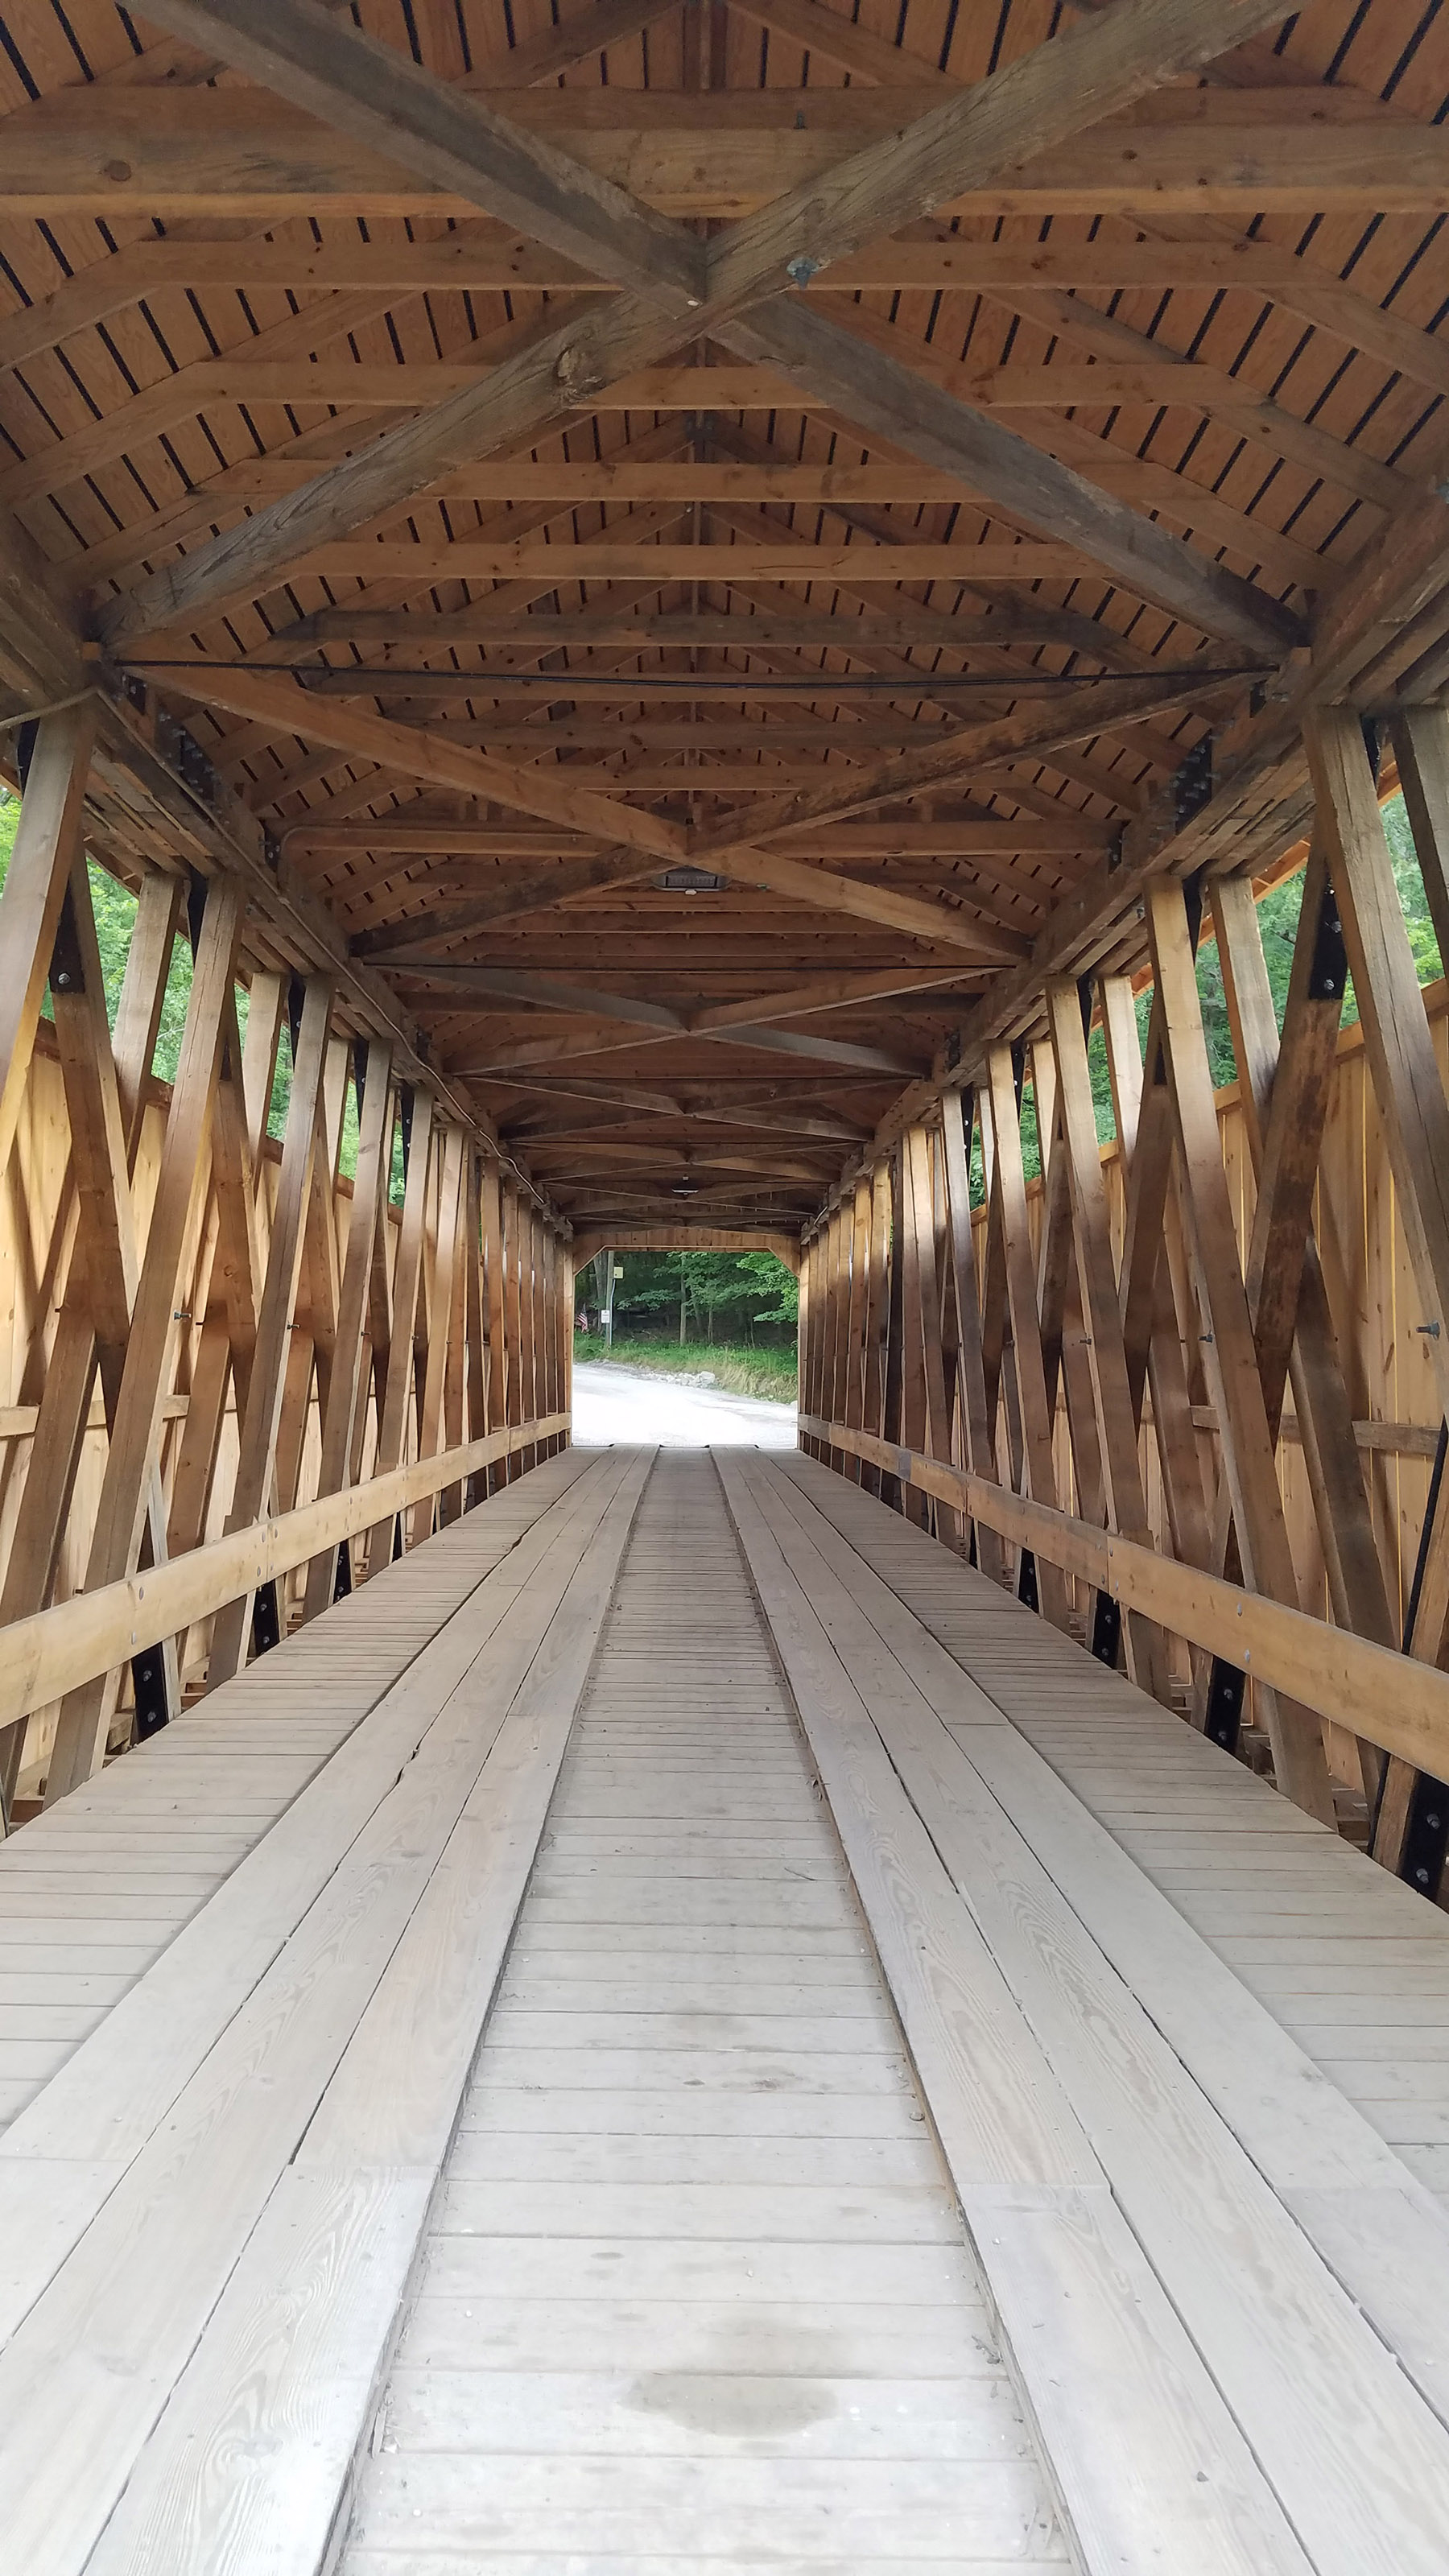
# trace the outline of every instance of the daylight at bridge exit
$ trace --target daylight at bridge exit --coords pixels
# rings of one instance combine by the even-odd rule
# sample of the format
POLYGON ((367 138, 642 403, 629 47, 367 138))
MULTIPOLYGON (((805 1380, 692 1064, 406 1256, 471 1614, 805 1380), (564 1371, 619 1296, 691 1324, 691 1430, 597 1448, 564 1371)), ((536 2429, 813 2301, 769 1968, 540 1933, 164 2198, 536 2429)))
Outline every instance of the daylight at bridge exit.
POLYGON ((0 2576, 1449 2576, 1449 7, 1432 0, 666 0, 0 0, 0 2576))

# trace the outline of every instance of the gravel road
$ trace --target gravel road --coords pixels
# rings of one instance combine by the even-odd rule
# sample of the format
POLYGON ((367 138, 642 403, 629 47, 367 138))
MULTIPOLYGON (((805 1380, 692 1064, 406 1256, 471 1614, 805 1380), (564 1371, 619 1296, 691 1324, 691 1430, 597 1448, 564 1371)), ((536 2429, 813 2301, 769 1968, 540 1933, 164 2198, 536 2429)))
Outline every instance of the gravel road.
POLYGON ((647 1378, 620 1367, 597 1362, 577 1364, 574 1372, 573 1437, 580 1446, 652 1445, 689 1448, 734 1445, 792 1449, 797 1445, 795 1405, 747 1398, 726 1392, 682 1385, 666 1378, 647 1378))

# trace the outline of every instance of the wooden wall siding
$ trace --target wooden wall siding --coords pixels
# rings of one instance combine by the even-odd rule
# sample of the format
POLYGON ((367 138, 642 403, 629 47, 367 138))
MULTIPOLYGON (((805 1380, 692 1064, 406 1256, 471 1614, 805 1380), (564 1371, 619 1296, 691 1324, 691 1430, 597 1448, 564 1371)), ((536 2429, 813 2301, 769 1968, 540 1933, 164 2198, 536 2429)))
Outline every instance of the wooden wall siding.
MULTIPOLYGON (((1330 1246, 1331 1299, 1373 1537, 1387 1598, 1390 1644, 1400 1642, 1424 1522, 1440 1415, 1432 1336, 1420 1330, 1424 1318, 1361 1025, 1337 1037, 1313 1207, 1318 1236, 1330 1246)), ((977 1315, 991 1261, 992 1209, 971 1209, 966 1264, 943 1266, 944 1310, 954 1378, 950 1440, 922 1436, 905 1397, 920 1322, 911 1245, 905 1245, 897 1328, 905 1344, 895 1413, 872 1414, 861 1342, 840 1386, 824 1367, 832 1306, 867 1310, 889 1296, 890 1242, 844 1227, 853 1199, 806 1246, 802 1275, 808 1291, 802 1328, 802 1412, 994 1475, 1005 1487, 1023 1490, 1007 1342, 1004 1392, 989 1444, 971 1443, 966 1370, 956 1353, 954 1271, 965 1283, 961 1312, 977 1315)), ((1300 1607, 1327 1621, 1333 1614, 1320 1531, 1290 1389, 1277 1454, 1277 1475, 1300 1607)), ((1084 1452, 1063 1365, 1053 1379, 1052 1462, 1059 1507, 1100 1527, 1105 1509, 1094 1438, 1084 1452)), ((1218 1138, 1239 1260, 1246 1263, 1258 1198, 1240 1084, 1216 1092, 1218 1138)), ((1176 1553, 1150 1396, 1134 1443, 1150 1541, 1164 1555, 1176 1553)), ((1340 1812, 1361 1830, 1364 1771, 1361 1747, 1347 1727, 1329 1725, 1326 1752, 1340 1812)), ((921 1513, 931 1508, 927 1494, 903 1488, 872 1458, 806 1433, 803 1449, 921 1513)), ((1115 1139, 1097 1149, 1114 1274, 1121 1264, 1126 1233, 1125 1157, 1115 1139)), ((1208 1665, 1182 1636, 1170 1636, 1157 1695, 1186 1714, 1208 1665)), ((1192 1438, 1209 1507, 1221 1473, 1222 1444, 1215 1411, 1201 1381, 1193 1388, 1192 1438)), ((1043 1319, 1053 1192, 1045 1175, 1025 1187, 1028 1244, 1043 1319)), ((1438 1073, 1449 1090, 1449 985, 1425 992, 1425 1015, 1438 1073)), ((951 1124, 962 1138, 954 1159, 965 1183, 965 1146, 957 1092, 945 1098, 944 1152, 937 1163, 936 1205, 944 1224, 951 1204, 939 1172, 952 1169, 951 1124)), ((984 1521, 974 1524, 979 1557, 1014 1580, 1015 1554, 984 1521)), ((1094 1603, 1092 1585, 1066 1577, 1069 1623, 1080 1637, 1090 1636, 1094 1603)), ((937 1503, 933 1525, 946 1544, 960 1545, 958 1514, 937 1503)), ((929 1130, 913 1128, 906 1148, 919 1162, 930 1150, 929 1130)), ((1070 1308, 1067 1331, 1086 1341, 1081 1315, 1070 1308)), ((1246 1714, 1251 1722, 1263 1697, 1250 1682, 1246 1714)), ((889 1178, 884 1162, 876 1167, 875 1199, 889 1178)))
MULTIPOLYGON (((0 1567, 8 1563, 24 1512, 36 1412, 56 1338, 55 1296, 74 1200, 65 1096, 53 1039, 43 1023, 21 1100, 0 1217, 0 1567)), ((443 1243, 445 1267, 434 1257, 427 1285, 427 1329, 403 1414, 403 1458, 479 1436, 493 1423, 489 1337, 493 1299, 501 1294, 479 1232, 476 1303, 465 1298, 466 1215, 483 1205, 476 1187, 443 1243)), ((501 1194, 530 1276, 530 1328, 550 1351, 537 1388, 540 1414, 565 1413, 572 1284, 555 1231, 539 1224, 537 1243, 517 1218, 517 1189, 505 1172, 501 1194)), ((159 1463, 162 1489, 171 1504, 209 1313, 217 1293, 218 1211, 213 1197, 195 1246, 172 1385, 163 1404, 159 1463)), ((51 1597, 64 1603, 82 1584, 106 1465, 107 1439, 98 1392, 82 1444, 51 1597)), ((194 1544, 217 1540, 232 1520, 239 1450, 235 1380, 228 1385, 194 1544)), ((322 1488, 322 1387, 311 1369, 293 1435, 294 1470, 272 1508, 310 1501, 322 1488)), ((168 1114, 167 1086, 152 1082, 142 1114, 134 1174, 134 1205, 139 1242, 145 1245, 168 1114)), ((32 1713, 21 1752, 10 1746, 15 1796, 33 1801, 46 1778, 57 1713, 51 1706, 32 1713)), ((256 1246, 263 1272, 270 1252, 283 1173, 283 1146, 267 1138, 258 1157, 256 1246)), ((377 1403, 367 1371, 348 1473, 325 1487, 364 1481, 377 1469, 377 1403)), ((356 1201, 352 1183, 327 1165, 327 1200, 338 1277, 344 1276, 356 1201)), ((189 1699, 208 1684, 214 1620, 196 1622, 182 1642, 181 1675, 189 1699)), ((303 1243, 287 1341, 309 1340, 317 1293, 306 1268, 316 1242, 303 1243)), ((389 1289, 395 1272, 402 1210, 388 1206, 379 1246, 389 1289)), ((419 1502, 406 1516, 407 1545, 416 1545, 434 1526, 433 1504, 419 1502)), ((284 1610, 291 1626, 301 1617, 308 1569, 286 1578, 284 1610)), ((445 1131, 448 1166, 460 1176, 466 1149, 458 1129, 445 1131)), ((112 1744, 130 1732, 132 1691, 126 1682, 112 1744)), ((509 1473, 507 1463, 471 1479, 482 1490, 509 1473)), ((496 1164, 483 1161, 483 1195, 500 1187, 496 1164)), ((440 1500, 439 1519, 451 1517, 450 1489, 440 1500)), ((538 1448, 546 1456, 562 1443, 558 1436, 538 1448)), ((376 1063, 386 1081, 387 1057, 378 1051, 376 1063)), ((365 1570, 354 1541, 353 1572, 365 1570)), ((331 1575, 318 1607, 332 1598, 331 1575)), ((433 1168, 435 1203, 441 1167, 433 1168)))

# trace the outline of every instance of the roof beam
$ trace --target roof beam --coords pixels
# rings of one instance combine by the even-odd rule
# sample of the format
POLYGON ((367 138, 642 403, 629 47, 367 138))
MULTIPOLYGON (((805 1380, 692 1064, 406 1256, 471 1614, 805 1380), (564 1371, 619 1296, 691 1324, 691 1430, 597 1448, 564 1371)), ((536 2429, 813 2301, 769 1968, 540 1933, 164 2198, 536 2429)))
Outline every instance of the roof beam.
MULTIPOLYGON (((856 294, 867 288, 995 295, 1056 288, 1112 294, 1126 288, 1236 291, 1282 306, 1433 390, 1449 394, 1449 351, 1428 330, 1381 306, 1286 245, 1188 235, 1176 240, 1025 243, 895 239, 841 261, 806 289, 810 294, 856 294)), ((0 322, 0 365, 13 365, 166 284, 383 288, 402 295, 465 286, 481 291, 586 291, 595 281, 502 227, 481 224, 430 243, 307 245, 151 242, 95 262, 45 299, 0 322)))
MULTIPOLYGON (((704 336, 716 321, 916 219, 971 185, 998 180, 1025 157, 1058 148, 1085 125, 1131 105, 1152 87, 1276 21, 1278 0, 1121 0, 1107 17, 1058 36, 980 84, 943 100, 912 128, 847 157, 828 177, 798 188, 706 250, 707 298, 691 314, 688 337, 704 336)), ((280 566, 428 488, 439 476, 584 407, 606 385, 677 347, 698 269, 692 237, 686 259, 660 257, 660 279, 624 292, 601 309, 591 299, 536 335, 480 389, 468 389, 207 545, 104 613, 101 629, 113 646, 256 590, 280 566)), ((305 0, 165 0, 185 12, 188 36, 204 25, 222 53, 261 34, 287 81, 289 30, 304 16, 309 91, 328 115, 347 111, 349 95, 336 67, 369 41, 305 0)), ((656 218, 626 201, 618 216, 599 192, 550 164, 540 166, 526 228, 547 239, 586 210, 596 231, 584 264, 614 274, 651 263, 656 218)), ((528 157, 517 134, 496 119, 520 204, 529 196, 528 157)), ((474 184, 471 201, 495 210, 489 171, 470 169, 455 121, 447 130, 451 152, 474 184)), ((440 85, 410 70, 405 95, 421 121, 441 110, 440 85)), ((402 57, 383 48, 383 62, 355 57, 357 93, 402 57)), ((367 112, 389 113, 385 87, 367 112)))
POLYGON ((1147 658, 1079 612, 1064 611, 1030 592, 983 615, 949 617, 905 602, 861 616, 802 611, 794 617, 767 609, 736 613, 667 611, 630 617, 608 610, 602 618, 566 611, 500 617, 485 603, 429 616, 409 607, 369 610, 362 604, 320 610, 291 629, 287 641, 300 654, 326 643, 417 645, 428 652, 462 644, 487 645, 490 654, 516 646, 532 654, 598 644, 749 650, 760 644, 845 653, 874 639, 905 652, 916 646, 969 653, 975 646, 1055 643, 1108 656, 1115 644, 1131 654, 1133 667, 1147 667, 1147 658))
MULTIPOLYGON (((1449 351, 1442 340, 1374 302, 1286 245, 1246 240, 986 242, 949 238, 886 241, 834 264, 808 287, 809 294, 855 294, 864 289, 939 291, 996 296, 1056 288, 1111 294, 1127 288, 1239 290, 1292 311, 1432 389, 1449 394, 1449 351)), ((608 285, 508 228, 483 219, 429 242, 396 239, 316 242, 310 233, 293 241, 144 241, 93 261, 50 293, 0 320, 0 367, 14 367, 165 288, 362 289, 388 302, 440 290, 608 292, 608 285)), ((278 454, 229 468, 230 488, 258 492, 269 488, 268 475, 298 480, 300 469, 278 454)), ((583 33, 578 20, 554 32, 561 39, 583 33)), ((848 25, 829 11, 831 27, 848 25)))
MULTIPOLYGON (((1007 820, 987 815, 892 825, 860 831, 847 824, 828 834, 830 848, 839 855, 873 859, 899 855, 1063 857, 1107 847, 1112 836, 1089 822, 1079 826, 1068 813, 1059 825, 1007 820)), ((287 835, 288 852, 333 862, 357 854, 388 850, 402 856, 437 856, 455 860, 541 854, 552 845, 544 833, 481 827, 438 819, 413 821, 407 808, 374 823, 310 830, 301 825, 287 835)), ((656 787, 711 787, 717 778, 721 792, 740 778, 758 778, 762 793, 808 792, 822 781, 819 765, 793 773, 686 770, 652 773, 656 787)), ((630 773, 591 772, 577 782, 594 788, 630 786, 630 773)), ((553 775, 572 780, 572 769, 562 766, 553 775)), ((848 790, 852 772, 841 770, 841 782, 848 790)))
POLYGON ((697 242, 680 228, 471 93, 424 70, 398 47, 373 38, 316 0, 148 0, 148 17, 323 123, 412 171, 428 188, 458 195, 622 288, 647 294, 663 309, 687 317, 703 300, 703 264, 697 242))
MULTIPOLYGON (((884 924, 914 938, 961 947, 977 957, 1011 958, 1020 945, 1013 935, 942 905, 851 880, 760 846, 760 842, 968 776, 976 760, 996 760, 1096 733, 1102 720, 1118 723, 1193 699, 1202 685, 1191 673, 1124 679, 1076 694, 1065 690, 1046 710, 1029 710, 991 725, 969 727, 857 775, 782 799, 742 832, 737 819, 695 834, 638 808, 559 783, 565 772, 516 768, 449 742, 445 734, 410 729, 327 702, 323 706, 284 683, 222 666, 209 666, 196 695, 248 717, 275 715, 278 725, 374 758, 381 754, 403 771, 624 846, 577 865, 590 871, 558 892, 651 874, 657 865, 704 862, 744 883, 761 885, 810 907, 884 924)), ((433 919, 432 936, 476 928, 487 916, 480 906, 433 919)), ((369 955, 391 935, 373 932, 355 943, 354 954, 369 955)))
MULTIPOLYGON (((1302 623, 1267 593, 1217 565, 1150 519, 942 390, 851 329, 797 300, 776 302, 720 327, 720 337, 748 356, 762 355, 871 431, 938 468, 959 472, 987 501, 1081 551, 1138 596, 1154 602, 1202 633, 1224 638, 1248 652, 1277 658, 1303 639, 1302 623)), ((886 567, 920 551, 912 547, 885 553, 886 567)))
MULTIPOLYGON (((169 91, 165 134, 135 109, 143 95, 72 88, 11 112, 0 190, 3 219, 248 220, 260 227, 300 218, 469 217, 481 202, 472 186, 432 183, 414 174, 399 152, 372 151, 300 109, 244 89, 169 91)), ((1188 139, 1179 121, 1146 113, 1124 132, 1083 107, 1084 131, 1010 161, 998 180, 975 171, 885 225, 892 233, 924 210, 966 217, 1215 213, 1246 224, 1261 212, 1310 215, 1335 202, 1347 213, 1431 215, 1444 200, 1448 159, 1441 131, 1391 112, 1371 121, 1312 123, 1282 96, 1266 117, 1252 98, 1223 107, 1188 139)), ((759 219, 786 190, 827 188, 861 139, 910 122, 928 94, 811 89, 770 89, 751 101, 681 92, 610 89, 602 119, 584 89, 509 95, 508 118, 531 144, 569 157, 600 187, 630 187, 653 217, 759 219)), ((598 276, 603 262, 558 252, 598 276)))
MULTIPOLYGON (((561 1034, 506 1042, 462 1078, 486 1081, 496 1072, 520 1070, 671 1043, 688 1043, 694 1032, 682 1021, 673 1030, 661 1029, 655 1021, 626 1026, 613 1011, 591 1021, 582 1017, 573 1029, 561 1034)), ((832 1040, 810 1032, 790 1031, 764 1026, 715 1031, 708 1042, 785 1055, 826 1065, 839 1072, 909 1078, 921 1071, 919 1061, 871 1045, 832 1040)))

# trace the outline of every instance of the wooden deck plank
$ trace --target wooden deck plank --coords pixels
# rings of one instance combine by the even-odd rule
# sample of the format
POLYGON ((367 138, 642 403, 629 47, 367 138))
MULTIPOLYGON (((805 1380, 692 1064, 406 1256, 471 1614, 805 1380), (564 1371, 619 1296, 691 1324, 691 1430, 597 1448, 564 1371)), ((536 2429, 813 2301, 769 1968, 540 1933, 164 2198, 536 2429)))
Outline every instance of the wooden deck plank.
MULTIPOLYGON (((970 1672, 1096 1820, 1196 1927, 1207 1947, 1279 2023, 1292 2023, 1303 2052, 1318 2065, 1326 2062, 1309 2027, 1296 2022, 1292 1997, 1378 1994, 1387 2027, 1400 1999, 1443 1993, 1449 2023, 1449 1920, 1220 1751, 1051 1630, 921 1532, 880 1507, 857 1487, 804 1459, 787 1458, 780 1470, 849 1543, 868 1536, 869 1561, 962 1669, 970 1672), (1172 1886, 1188 1812, 1200 1851, 1215 1843, 1237 1855, 1252 1841, 1273 1863, 1292 1846, 1295 1865, 1264 1905, 1228 1879, 1202 1892, 1172 1886), (1369 1912, 1339 1903, 1344 1891, 1372 1886, 1369 1912)), ((1411 2141, 1412 2119, 1366 2092, 1354 2097, 1365 2118, 1398 2153, 1411 2141)), ((1422 2142, 1439 2135, 1436 2113, 1424 2111, 1422 2142)))
MULTIPOLYGON (((583 1453, 567 1452, 549 1463, 531 1492, 525 1479, 444 1535, 431 1562, 409 1558, 322 1615, 214 1695, 0 1844, 0 1984, 29 1965, 30 1936, 12 1929, 21 1916, 41 1917, 35 1897, 73 1895, 68 1935, 57 1928, 65 1908, 49 1906, 53 1952, 95 1950, 85 1968, 131 1982, 160 1957, 202 1903, 235 1871, 427 1645, 441 1623, 521 1541, 536 1518, 565 1494, 588 1464, 583 1453), (176 1899, 174 1909, 98 1905, 101 1893, 146 1894, 155 1889, 176 1899)), ((14 2120, 36 2100, 41 2083, 14 2081, 0 2094, 0 2125, 14 2120)))
MULTIPOLYGON (((622 1455, 582 1462, 459 1610, 429 1578, 430 1639, 347 1738, 212 1892, 198 1866, 135 1873, 108 1854, 105 1796, 72 1827, 64 1867, 16 1873, 0 1936, 0 2092, 66 2055, 0 2147, 0 2172, 42 2205, 0 2256, 0 2296, 23 2321, 0 2356, 0 2503, 39 2576, 311 2576, 334 2529, 341 2576, 642 2569, 778 2564, 890 2571, 1081 2565, 1087 2575, 1220 2576, 1421 2576, 1448 2511, 1441 2280, 1424 2247, 1449 2240, 1449 1956, 1392 1916, 1359 1951, 1394 1963, 1400 2032, 1337 1973, 1366 1913, 1364 1863, 1281 1817, 1283 1803, 1154 1709, 1145 1776, 1130 1773, 1122 1688, 1104 1673, 1076 1710, 1058 1657, 1041 1746, 967 1675, 959 1563, 824 1471, 845 1502, 822 1517, 809 1470, 678 1457, 655 1468, 635 1517, 622 1455), (193 1917, 130 1989, 85 1955, 159 1902, 193 1917), (247 1940, 262 1888, 278 1916, 202 2054, 203 2022, 227 1990, 206 1942, 247 1940), (376 1762, 393 1766, 331 1856, 303 1853, 376 1762), (20 2468, 40 2447, 69 2462, 67 2495, 43 2523, 20 2468), (912 1545, 928 1551, 932 1620, 918 1615, 912 1545), (712 1566, 703 1621, 680 1563, 712 1566), (1232 1911, 1231 1932, 1189 1919, 1197 1898, 1232 1911)), ((253 1813, 241 1763, 177 1755, 195 1785, 138 1797, 121 1833, 253 1813)), ((991 1603, 1011 1637, 1009 1689, 1030 1696, 1038 1624, 991 1603)))
POLYGON ((733 1516, 825 1786, 1017 2371, 1065 2501, 1078 2553, 1086 2569, 1149 2569, 1169 2549, 1175 2568, 1306 2570, 1309 2562, 1157 2278, 1118 2212, 1098 2158, 904 1789, 848 1671, 820 1623, 814 1598, 792 1573, 761 1507, 765 1478, 730 1455, 719 1466, 733 1516), (1076 2140, 1072 2161, 1046 2160, 1023 2118, 1016 2160, 982 2166, 978 2120, 984 2056, 991 2075, 1004 2058, 1029 2073, 1029 2100, 1059 2138, 1076 2140), (987 2042, 967 1994, 942 2013, 963 1959, 979 1991, 978 1956, 999 1988, 987 2042), (928 1944, 917 1929, 925 1888, 937 1889, 935 1938, 928 1944))
MULTIPOLYGON (((1100 2153, 1118 2199, 1319 2566, 1433 2564, 1449 2499, 1449 2444, 1431 2406, 1449 2415, 1439 2319, 1449 2294, 1449 2230, 1370 2129, 1222 1976, 1214 1993, 1214 1959, 1173 1923, 1172 1908, 1090 1822, 1010 1726, 945 1726, 960 1687, 939 1646, 788 1482, 760 1468, 751 1478, 772 1531, 869 1706, 884 1743, 1100 2153), (1358 2260, 1349 2285, 1431 2401, 1422 2406, 1300 2230, 1324 2194, 1359 2204, 1358 2260), (1417 2223, 1419 2279, 1403 2258, 1417 2223)), ((1340 2221, 1333 2239, 1341 2261, 1352 2233, 1340 2221)))
POLYGON ((846 2549, 859 2566, 911 2547, 964 2569, 1009 2551, 1014 2565, 1063 2564, 1064 2545, 1028 2427, 1001 2365, 975 2272, 843 1866, 775 1673, 707 1461, 662 1461, 646 1499, 451 2154, 343 2557, 344 2575, 405 2543, 489 2564, 517 2549, 701 2568, 767 2548, 794 2566, 846 2549), (713 1568, 704 1638, 681 1569, 691 1543, 713 1568), (749 1710, 750 1757, 730 1759, 742 1710, 749 1710), (950 2498, 929 2481, 948 2460, 956 2482, 950 2498))
MULTIPOLYGON (((104 2528, 108 2552, 126 2546, 127 2518, 109 2519, 124 2489, 128 2516, 145 2514, 150 2472, 135 2474, 178 2378, 194 2390, 218 2369, 229 2401, 229 2365, 217 2356, 233 2326, 242 2333, 255 2280, 248 2239, 295 2155, 353 2032, 388 1971, 517 1695, 539 1654, 577 1566, 628 1471, 627 1455, 586 1470, 540 1526, 551 1529, 526 1588, 510 1587, 501 1617, 477 1621, 433 1665, 431 1710, 414 1712, 412 1755, 372 1797, 340 1856, 321 1866, 322 1884, 270 1928, 272 1959, 249 1991, 210 1994, 217 2025, 207 2053, 182 2085, 169 2109, 149 2076, 125 2100, 118 2070, 110 2102, 91 2105, 92 2129, 131 2148, 132 2159, 97 2212, 71 2254, 0 2352, 0 2385, 8 2388, 0 2447, 0 2491, 8 2527, 29 2568, 64 2575, 88 2562, 104 2528), (57 2496, 40 2497, 29 2474, 41 2441, 54 2470, 75 2451, 57 2496)), ((22 2179, 26 2162, 13 2154, 6 2173, 22 2179)), ((164 2443, 148 2455, 161 2471, 164 2443)))

